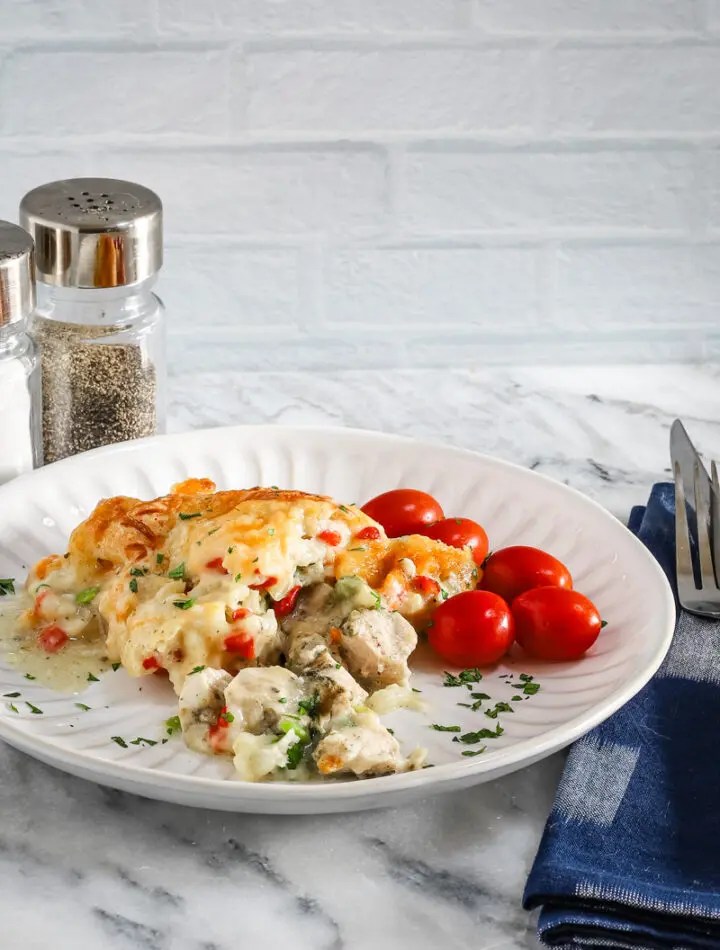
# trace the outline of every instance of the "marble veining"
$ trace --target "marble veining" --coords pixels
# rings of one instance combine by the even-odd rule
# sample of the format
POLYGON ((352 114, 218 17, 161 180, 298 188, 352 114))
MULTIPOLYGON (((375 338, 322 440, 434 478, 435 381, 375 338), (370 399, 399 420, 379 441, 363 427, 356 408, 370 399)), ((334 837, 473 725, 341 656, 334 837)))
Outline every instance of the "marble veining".
MULTIPOLYGON (((237 816, 156 803, 69 777, 0 744, 0 901, 2 950, 235 950, 239 947, 268 950, 379 950, 447 948, 513 950, 536 947, 533 918, 520 908, 520 895, 562 767, 562 754, 496 782, 392 810, 323 817, 237 816)), ((513 460, 581 489, 621 517, 645 497, 652 482, 668 476, 667 440, 670 421, 679 414, 703 452, 720 455, 720 370, 713 367, 601 367, 515 370, 292 373, 176 376, 171 379, 170 430, 241 423, 288 423, 359 426, 458 444, 513 460)))

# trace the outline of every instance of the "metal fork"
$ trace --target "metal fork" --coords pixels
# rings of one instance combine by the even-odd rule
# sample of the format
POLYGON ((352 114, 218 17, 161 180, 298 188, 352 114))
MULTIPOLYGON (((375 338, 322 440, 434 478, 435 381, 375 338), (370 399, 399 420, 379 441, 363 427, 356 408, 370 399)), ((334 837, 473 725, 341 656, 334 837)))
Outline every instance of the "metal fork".
POLYGON ((713 546, 710 539, 720 544, 720 488, 717 465, 712 461, 710 478, 682 426, 678 420, 673 427, 675 437, 679 435, 687 439, 690 452, 683 453, 684 465, 680 463, 677 453, 673 452, 673 465, 675 488, 676 537, 676 562, 678 594, 681 605, 691 613, 714 618, 720 618, 720 588, 717 581, 713 559, 713 546), (694 508, 698 562, 698 570, 694 569, 688 507, 694 508), (689 483, 693 486, 693 502, 689 507, 684 486, 689 483))

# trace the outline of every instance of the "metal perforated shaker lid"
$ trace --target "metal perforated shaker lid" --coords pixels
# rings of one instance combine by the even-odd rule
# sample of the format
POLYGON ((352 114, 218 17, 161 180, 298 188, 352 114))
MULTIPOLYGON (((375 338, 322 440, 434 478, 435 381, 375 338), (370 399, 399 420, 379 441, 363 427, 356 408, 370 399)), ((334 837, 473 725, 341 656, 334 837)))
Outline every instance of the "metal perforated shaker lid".
POLYGON ((89 288, 125 286, 143 281, 158 271, 162 265, 162 202, 154 192, 138 184, 114 179, 82 178, 57 181, 43 185, 27 193, 20 203, 20 223, 34 239, 37 276, 38 281, 57 286, 89 288))
POLYGON ((14 323, 20 322, 30 315, 35 305, 35 280, 33 243, 29 233, 16 225, 0 220, 0 329, 14 323))

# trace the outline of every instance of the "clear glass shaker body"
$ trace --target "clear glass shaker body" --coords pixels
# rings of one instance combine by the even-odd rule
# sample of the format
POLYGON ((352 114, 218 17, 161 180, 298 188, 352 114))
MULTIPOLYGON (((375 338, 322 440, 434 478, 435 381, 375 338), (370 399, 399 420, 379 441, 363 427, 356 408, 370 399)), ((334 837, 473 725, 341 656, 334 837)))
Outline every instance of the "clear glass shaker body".
POLYGON ((42 375, 42 422, 44 457, 46 463, 100 446, 164 432, 165 426, 166 373, 164 305, 152 290, 156 280, 154 276, 130 287, 96 288, 59 287, 37 283, 37 307, 30 321, 30 331, 38 346, 42 375))
POLYGON ((0 432, 0 484, 9 480, 42 464, 42 448, 41 421, 39 412, 40 398, 40 374, 38 357, 34 344, 22 328, 15 324, 0 329, 0 403, 3 413, 3 420, 0 432))

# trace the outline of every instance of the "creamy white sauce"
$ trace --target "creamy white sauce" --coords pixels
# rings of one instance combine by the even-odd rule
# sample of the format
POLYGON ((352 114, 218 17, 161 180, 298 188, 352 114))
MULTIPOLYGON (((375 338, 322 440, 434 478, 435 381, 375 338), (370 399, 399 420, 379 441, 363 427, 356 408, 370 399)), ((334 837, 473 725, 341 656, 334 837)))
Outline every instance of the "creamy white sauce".
POLYGON ((24 629, 18 622, 22 613, 33 605, 32 599, 24 592, 18 596, 0 598, 0 660, 35 679, 39 684, 63 693, 79 693, 88 687, 90 674, 98 678, 112 666, 108 660, 105 642, 96 624, 90 624, 82 638, 72 638, 58 653, 50 654, 37 645, 37 632, 24 629))

